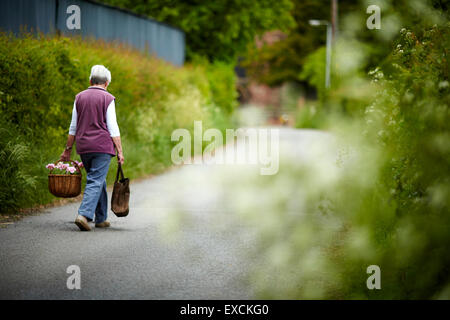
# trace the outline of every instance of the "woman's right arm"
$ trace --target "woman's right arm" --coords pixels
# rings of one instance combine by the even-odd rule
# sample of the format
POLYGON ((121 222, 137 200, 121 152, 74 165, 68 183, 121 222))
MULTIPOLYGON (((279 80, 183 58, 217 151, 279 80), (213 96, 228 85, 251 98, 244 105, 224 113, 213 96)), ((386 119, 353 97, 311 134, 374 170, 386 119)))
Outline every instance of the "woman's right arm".
POLYGON ((66 147, 60 157, 61 160, 65 161, 69 161, 71 156, 72 147, 75 141, 76 130, 77 124, 77 118, 76 101, 75 101, 73 106, 71 123, 69 128, 69 132, 66 144, 66 147))

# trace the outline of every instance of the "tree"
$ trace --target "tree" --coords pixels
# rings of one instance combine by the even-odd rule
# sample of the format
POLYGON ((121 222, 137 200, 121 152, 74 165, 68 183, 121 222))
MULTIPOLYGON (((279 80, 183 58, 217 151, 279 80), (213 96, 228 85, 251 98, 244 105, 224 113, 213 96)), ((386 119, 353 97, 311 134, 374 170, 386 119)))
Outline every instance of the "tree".
MULTIPOLYGON (((256 81, 270 85, 278 85, 286 81, 299 81, 299 76, 302 72, 306 57, 325 44, 326 36, 324 27, 314 27, 309 25, 309 19, 330 20, 331 0, 293 0, 294 6, 291 12, 297 26, 290 29, 285 39, 272 45, 265 45, 261 48, 251 47, 248 51, 249 53, 241 64, 247 71, 248 75, 256 81)), ((390 37, 397 34, 401 27, 407 27, 419 32, 427 23, 436 18, 436 12, 441 12, 443 20, 448 19, 449 0, 389 0, 383 2, 382 11, 382 23, 386 23, 379 32, 369 32, 365 27, 367 0, 339 0, 339 26, 342 30, 345 26, 345 19, 358 17, 358 26, 353 36, 358 41, 366 44, 370 52, 365 69, 369 70, 379 64, 389 53, 392 48, 389 44, 390 39, 385 38, 391 30, 390 37), (438 10, 432 12, 430 8, 438 10)))
POLYGON ((128 9, 140 14, 146 15, 180 28, 186 33, 187 54, 188 60, 197 55, 205 56, 212 60, 235 61, 238 54, 242 54, 246 50, 248 43, 253 42, 256 35, 260 35, 266 31, 278 29, 285 30, 294 26, 294 21, 290 12, 293 7, 291 0, 280 0, 276 1, 270 0, 211 0, 207 1, 193 0, 102 0, 106 3, 128 9))
MULTIPOLYGON (((249 53, 242 64, 248 72, 249 76, 260 82, 270 85, 277 85, 287 81, 297 81, 306 57, 321 46, 325 45, 326 39, 326 35, 324 27, 314 27, 309 25, 309 20, 313 19, 326 20, 330 21, 330 0, 294 0, 294 7, 292 11, 292 15, 295 20, 296 26, 290 29, 285 39, 272 45, 265 45, 261 48, 251 47, 248 51, 249 53)), ((340 0, 339 5, 340 12, 347 12, 350 8, 355 6, 354 1, 340 0)))

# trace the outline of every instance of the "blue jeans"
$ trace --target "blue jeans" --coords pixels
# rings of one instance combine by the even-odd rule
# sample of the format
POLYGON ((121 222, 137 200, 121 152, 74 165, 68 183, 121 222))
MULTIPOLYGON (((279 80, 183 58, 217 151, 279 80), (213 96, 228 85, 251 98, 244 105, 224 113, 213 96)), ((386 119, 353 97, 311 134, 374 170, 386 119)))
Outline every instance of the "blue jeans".
POLYGON ((101 223, 107 219, 107 211, 108 205, 107 200, 106 179, 112 155, 104 153, 87 153, 80 155, 82 161, 87 173, 87 179, 82 202, 78 211, 78 214, 85 216, 90 221, 94 220, 94 214, 95 216, 95 223, 101 223))

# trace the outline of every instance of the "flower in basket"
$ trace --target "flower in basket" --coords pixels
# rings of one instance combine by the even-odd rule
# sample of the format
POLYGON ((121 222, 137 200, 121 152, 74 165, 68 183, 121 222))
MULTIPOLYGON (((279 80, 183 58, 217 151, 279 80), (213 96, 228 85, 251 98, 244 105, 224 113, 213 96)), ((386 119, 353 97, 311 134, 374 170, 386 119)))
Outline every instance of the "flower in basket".
MULTIPOLYGON (((55 174, 80 174, 80 172, 78 172, 77 168, 68 164, 66 164, 60 161, 56 165, 52 163, 47 164, 46 167, 47 169, 52 170, 56 170, 55 174)), ((79 163, 77 163, 81 169, 82 165, 81 162, 79 163)))
POLYGON ((83 168, 84 167, 82 162, 79 162, 76 160, 73 161, 81 168, 83 168))
POLYGON ((67 165, 62 162, 58 162, 55 168, 60 170, 64 170, 69 166, 67 165))
POLYGON ((76 172, 76 168, 74 167, 69 166, 67 169, 67 171, 71 173, 72 174, 76 172))
POLYGON ((81 171, 75 161, 71 160, 67 161, 59 160, 56 164, 50 163, 46 165, 46 168, 50 170, 48 177, 48 186, 49 190, 54 196, 66 198, 74 197, 78 196, 81 192, 81 181, 82 175, 81 171), (65 162, 69 162, 71 164, 63 163, 65 162))

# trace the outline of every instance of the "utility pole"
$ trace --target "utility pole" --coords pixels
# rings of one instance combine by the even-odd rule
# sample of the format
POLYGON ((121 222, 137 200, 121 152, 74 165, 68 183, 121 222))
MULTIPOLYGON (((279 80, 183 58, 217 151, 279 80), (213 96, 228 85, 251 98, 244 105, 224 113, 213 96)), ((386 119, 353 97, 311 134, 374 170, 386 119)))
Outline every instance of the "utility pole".
POLYGON ((332 37, 332 43, 334 44, 336 40, 338 31, 338 0, 331 0, 331 17, 332 37))

